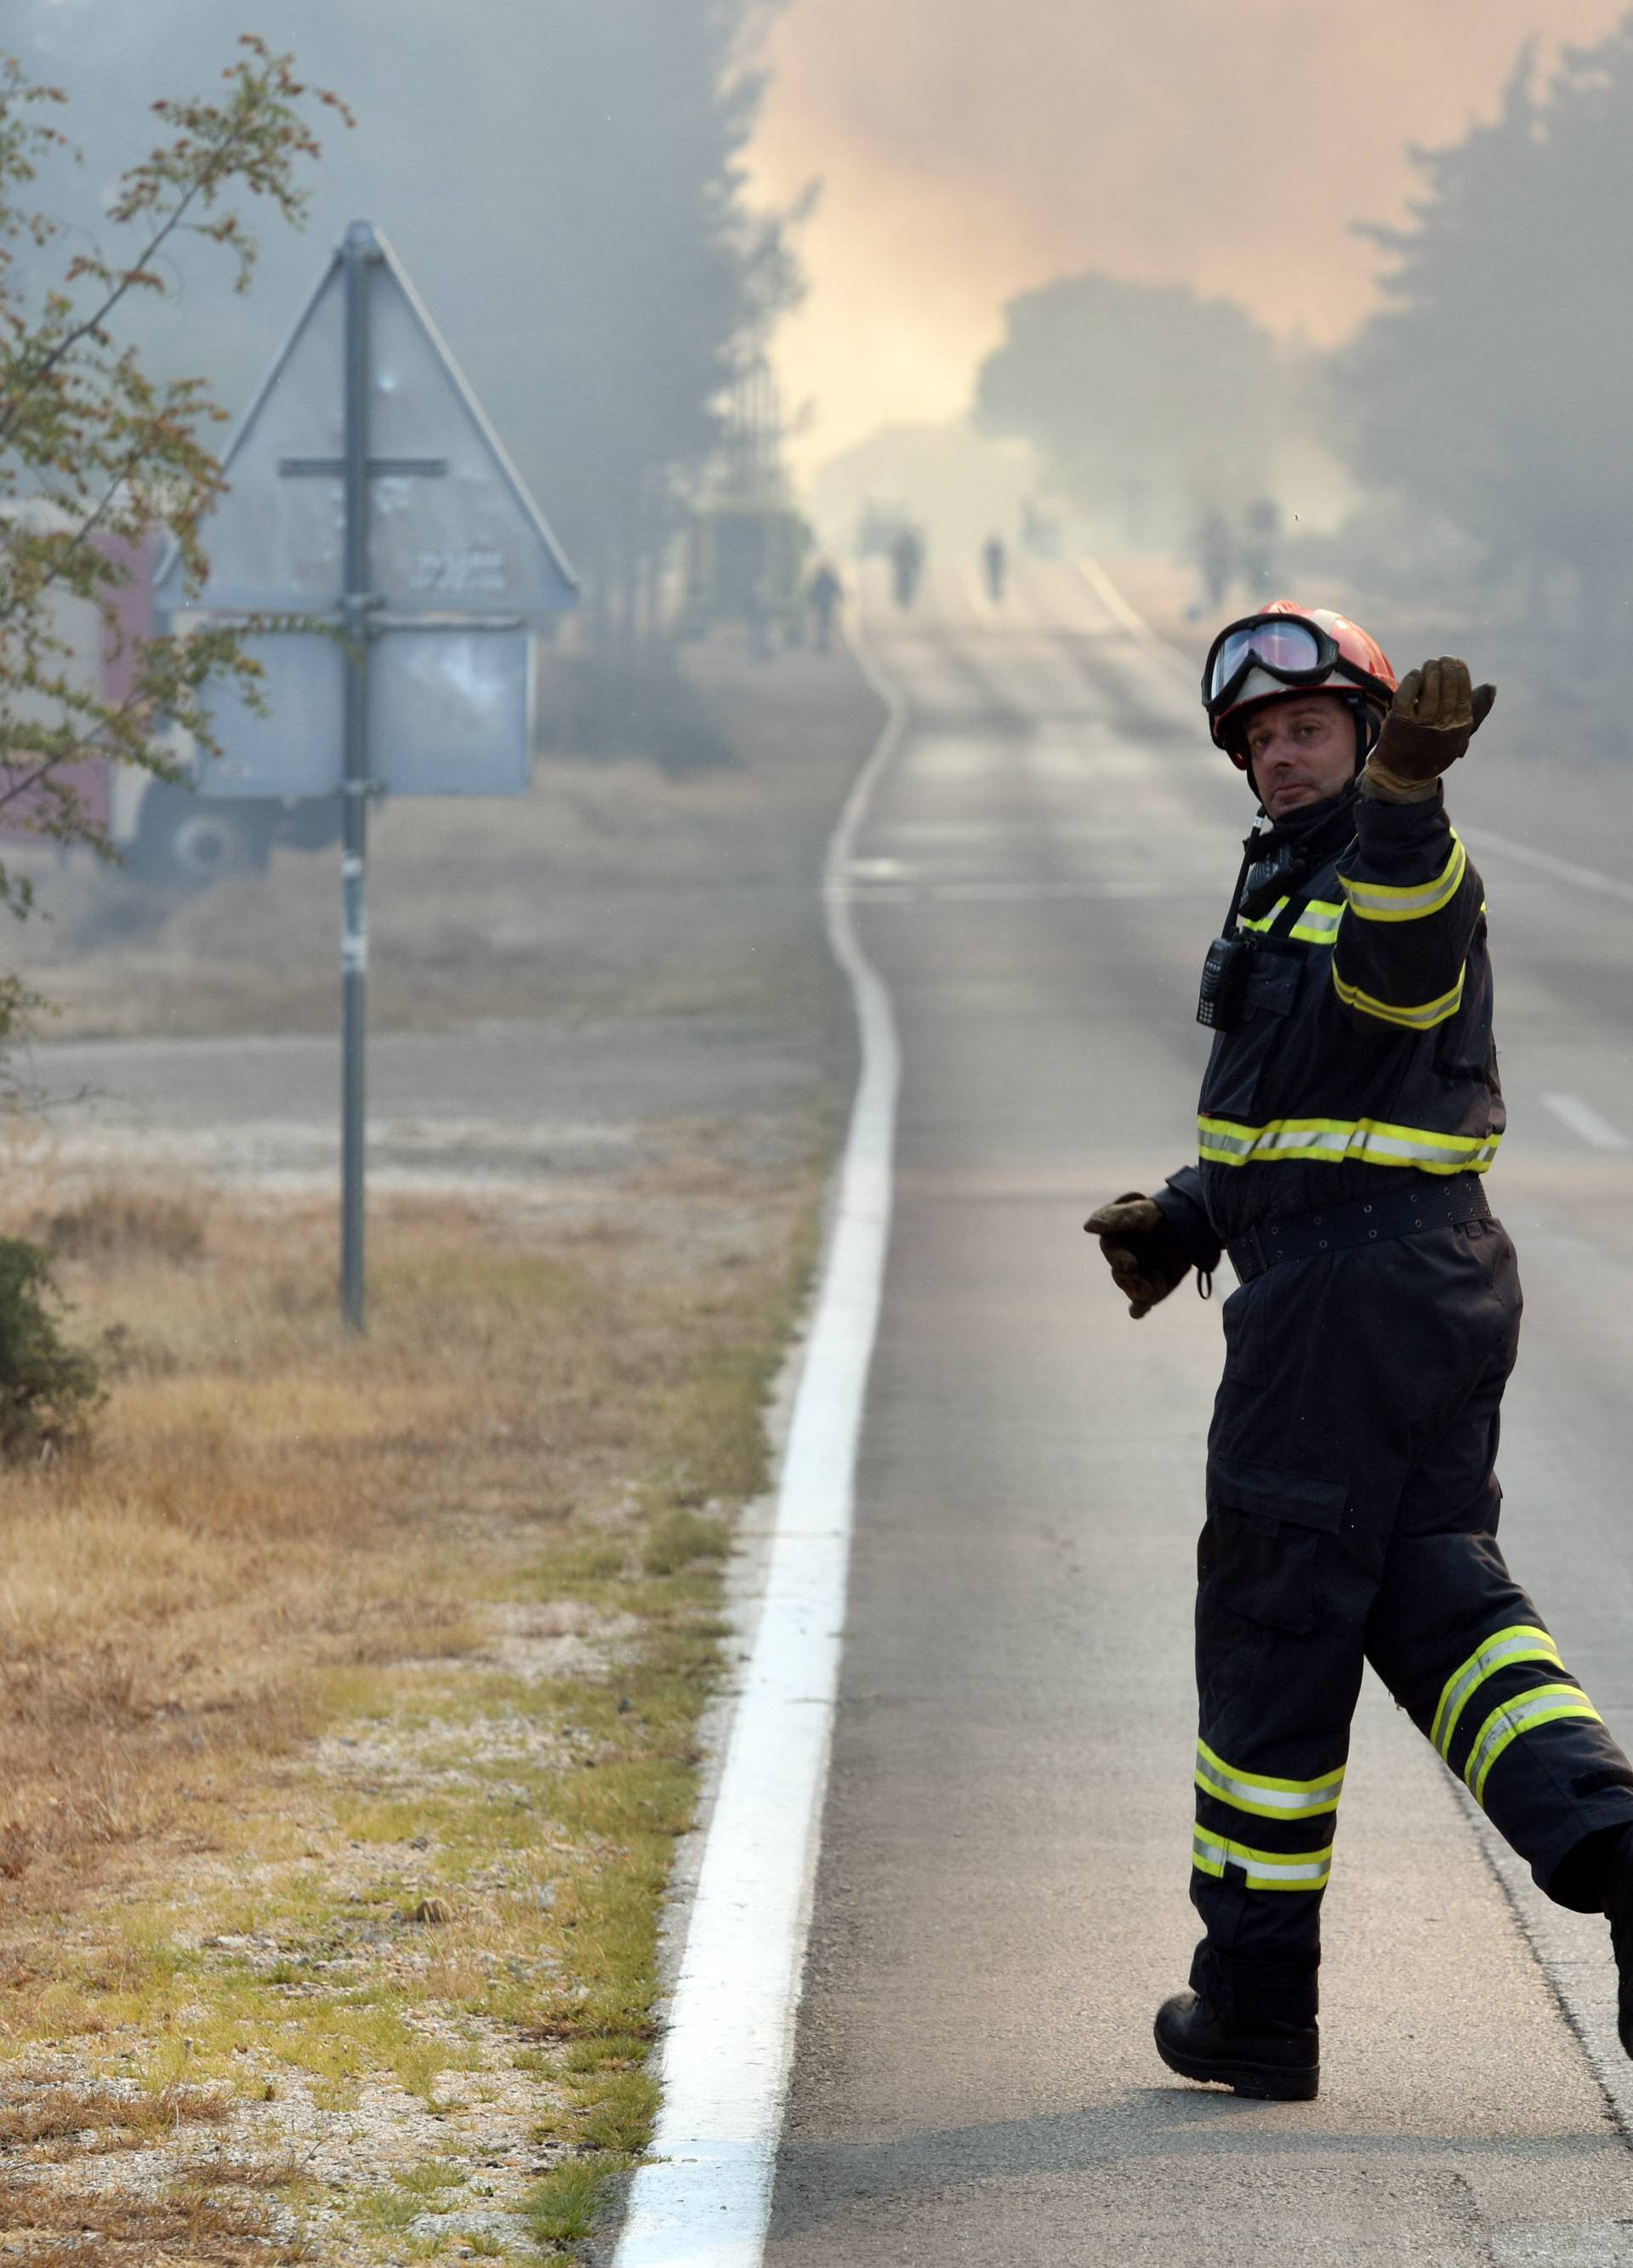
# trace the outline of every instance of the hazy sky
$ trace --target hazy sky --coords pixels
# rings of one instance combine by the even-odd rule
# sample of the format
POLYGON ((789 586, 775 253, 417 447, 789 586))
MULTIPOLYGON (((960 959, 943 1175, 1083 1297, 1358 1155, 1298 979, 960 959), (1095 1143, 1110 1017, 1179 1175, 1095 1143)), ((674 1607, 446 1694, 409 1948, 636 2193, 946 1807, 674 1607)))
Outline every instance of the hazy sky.
POLYGON ((816 462, 889 420, 949 417, 966 404, 975 365, 1000 335, 1002 302, 1049 277, 1093 267, 1236 295, 1275 328, 1330 341, 1369 305, 1378 256, 1348 228, 1354 218, 1400 219, 1413 188, 1407 147, 1458 140, 1473 117, 1491 114, 1523 40, 1591 41, 1615 25, 1628 0, 795 0, 772 37, 773 85, 755 151, 758 189, 782 200, 820 174, 825 195, 804 239, 811 296, 780 336, 779 363, 790 409, 809 398, 819 413, 798 454, 816 462))

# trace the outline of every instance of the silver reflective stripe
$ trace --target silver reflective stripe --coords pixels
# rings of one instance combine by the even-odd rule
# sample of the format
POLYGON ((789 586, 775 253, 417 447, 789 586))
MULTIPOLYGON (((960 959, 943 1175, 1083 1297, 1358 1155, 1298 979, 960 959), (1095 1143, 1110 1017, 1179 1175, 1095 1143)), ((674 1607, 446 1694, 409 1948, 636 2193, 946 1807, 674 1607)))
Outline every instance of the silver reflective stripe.
POLYGON ((1340 882, 1349 907, 1363 919, 1382 921, 1400 921, 1422 918, 1441 909, 1458 893, 1467 867, 1467 854, 1459 839, 1453 834, 1452 852, 1442 873, 1426 883, 1406 887, 1359 881, 1341 874, 1340 882))
POLYGON ((1232 1770, 1204 1742, 1199 1741, 1195 1776, 1197 1785, 1236 1808, 1262 1817, 1290 1817, 1319 1815, 1337 1808, 1345 1771, 1342 1766, 1315 1778, 1304 1781, 1253 1775, 1232 1770))
POLYGON ((1377 1020, 1410 1030, 1428 1030, 1450 1019, 1461 1005, 1467 967, 1459 971, 1455 985, 1446 993, 1431 1001, 1403 1006, 1382 1000, 1341 978, 1335 959, 1333 967, 1333 983, 1339 998, 1346 1005, 1377 1020))
POLYGON ((1497 1155, 1501 1134, 1452 1136, 1365 1120, 1285 1119, 1258 1128, 1203 1116, 1198 1120, 1201 1156, 1210 1162, 1231 1165, 1292 1160, 1335 1162, 1349 1159, 1384 1164, 1416 1166, 1433 1174, 1484 1170, 1497 1155))
POLYGON ((1343 904, 1311 900, 1305 906, 1289 932, 1291 939, 1312 943, 1324 944, 1332 942, 1336 935, 1344 910, 1343 904))
POLYGON ((1193 1836, 1193 1864, 1200 1872, 1222 1879, 1227 1864, 1243 1870, 1249 1889, 1308 1891, 1324 1887, 1331 1874, 1332 1845, 1315 1852, 1282 1854, 1258 1850, 1225 1838, 1214 1837, 1199 1827, 1193 1836))
POLYGON ((1267 932, 1289 902, 1284 895, 1266 916, 1254 919, 1243 915, 1238 917, 1238 928, 1256 932, 1267 932))
POLYGON ((1493 1765, 1517 1738, 1544 1725, 1563 1719, 1603 1721, 1582 1690, 1570 1683, 1550 1683, 1537 1688, 1495 1708, 1480 1729, 1464 1769, 1465 1779, 1477 1800, 1483 1800, 1483 1788, 1493 1765))
POLYGON ((1450 1750, 1464 1707, 1477 1688, 1497 1669, 1511 1662, 1546 1661, 1563 1670, 1563 1663, 1550 1633, 1540 1626, 1516 1624, 1494 1633, 1454 1672, 1444 1688, 1430 1730, 1430 1739, 1445 1761, 1450 1762, 1450 1750))

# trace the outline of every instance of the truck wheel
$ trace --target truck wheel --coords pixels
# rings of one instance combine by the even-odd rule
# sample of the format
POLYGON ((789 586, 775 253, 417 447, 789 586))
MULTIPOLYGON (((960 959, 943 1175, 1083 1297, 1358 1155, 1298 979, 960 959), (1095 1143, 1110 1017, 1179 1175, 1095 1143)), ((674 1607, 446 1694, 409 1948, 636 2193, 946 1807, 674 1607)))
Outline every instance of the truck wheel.
POLYGON ((130 856, 136 871, 151 879, 201 887, 231 873, 264 870, 270 855, 270 834, 259 812, 218 801, 207 801, 163 781, 150 790, 143 806, 138 834, 130 856))
POLYGON ((267 848, 264 840, 257 841, 238 814, 223 809, 196 809, 185 816, 171 835, 170 857, 178 873, 201 883, 266 864, 267 848))

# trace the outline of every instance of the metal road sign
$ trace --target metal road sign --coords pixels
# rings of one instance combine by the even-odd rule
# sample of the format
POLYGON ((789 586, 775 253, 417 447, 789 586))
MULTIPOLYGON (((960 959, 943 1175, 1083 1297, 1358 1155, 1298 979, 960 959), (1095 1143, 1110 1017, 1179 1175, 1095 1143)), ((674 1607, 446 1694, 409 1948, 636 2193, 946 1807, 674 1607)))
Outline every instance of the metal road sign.
POLYGON ((173 625, 272 613, 309 618, 314 628, 252 637, 272 713, 262 717, 226 692, 217 695, 211 726, 224 750, 206 776, 211 792, 261 797, 343 796, 342 1310, 353 1329, 364 1326, 366 927, 365 886, 367 799, 379 791, 426 794, 522 792, 529 777, 534 622, 574 604, 577 585, 563 555, 383 238, 362 221, 352 225, 246 416, 225 459, 230 486, 206 530, 211 570, 203 593, 188 595, 176 550, 161 565, 158 596, 173 625))
MULTIPOLYGON (((386 240, 366 224, 357 224, 368 352, 366 532, 372 716, 367 770, 372 785, 393 793, 506 793, 525 788, 529 762, 532 624, 574 605, 577 585, 555 539, 386 240)), ((330 633, 341 626, 346 528, 345 414, 347 245, 341 245, 237 430, 224 461, 229 487, 205 531, 211 572, 203 592, 188 600, 175 550, 160 567, 157 599, 177 630, 192 619, 268 613, 311 616, 315 631, 250 639, 273 713, 263 718, 224 689, 215 700, 212 727, 225 753, 200 770, 211 795, 314 797, 342 785, 344 655, 330 633)))
MULTIPOLYGON (((396 795, 504 795, 525 792, 530 776, 535 634, 528 623, 447 616, 381 622, 378 614, 370 615, 368 777, 375 790, 396 795)), ((332 795, 342 784, 346 652, 332 635, 293 632, 248 637, 245 644, 262 664, 268 717, 248 709, 232 685, 218 686, 211 695, 212 726, 225 754, 197 762, 198 782, 211 797, 299 799, 332 795)), ((183 608, 169 618, 179 631, 206 616, 183 608)))

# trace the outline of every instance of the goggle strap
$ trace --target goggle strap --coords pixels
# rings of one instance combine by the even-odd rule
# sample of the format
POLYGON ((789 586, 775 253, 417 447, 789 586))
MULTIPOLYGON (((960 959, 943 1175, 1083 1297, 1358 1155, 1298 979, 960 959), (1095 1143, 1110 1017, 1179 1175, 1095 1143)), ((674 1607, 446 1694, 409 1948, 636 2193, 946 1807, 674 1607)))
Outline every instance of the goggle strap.
POLYGON ((1233 705, 1243 684, 1254 669, 1259 669, 1291 692, 1320 688, 1321 681, 1337 674, 1349 680, 1360 691, 1382 696, 1388 690, 1380 679, 1335 648, 1331 661, 1318 661, 1307 669, 1297 670, 1267 660, 1251 652, 1218 691, 1205 696, 1205 707, 1210 717, 1233 705))

